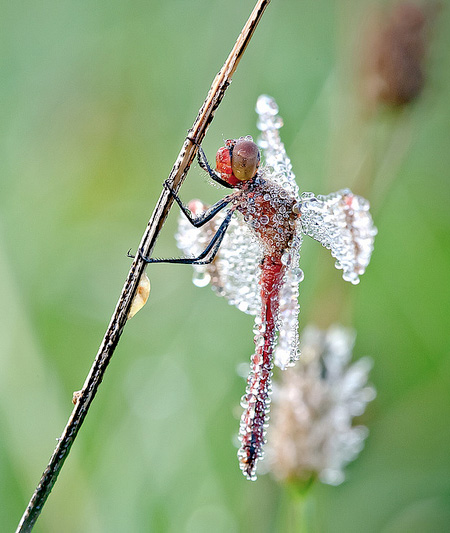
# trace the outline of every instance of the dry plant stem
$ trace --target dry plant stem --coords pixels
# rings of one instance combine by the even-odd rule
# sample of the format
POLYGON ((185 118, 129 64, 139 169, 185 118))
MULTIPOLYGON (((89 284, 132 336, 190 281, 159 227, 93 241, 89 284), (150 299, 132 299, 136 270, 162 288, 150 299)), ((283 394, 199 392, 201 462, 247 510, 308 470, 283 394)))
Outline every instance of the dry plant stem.
MULTIPOLYGON (((48 497, 92 402, 127 321, 128 312, 146 265, 137 254, 126 280, 114 312, 92 367, 82 389, 76 396, 76 404, 51 458, 19 524, 16 533, 31 531, 48 497)), ((256 5, 224 65, 215 78, 211 87, 168 178, 175 190, 180 187, 195 156, 198 146, 204 138, 207 129, 213 118, 214 113, 220 103, 241 58, 270 0, 258 0, 256 5)), ((173 202, 172 196, 164 188, 142 238, 139 246, 145 256, 150 255, 173 202)))

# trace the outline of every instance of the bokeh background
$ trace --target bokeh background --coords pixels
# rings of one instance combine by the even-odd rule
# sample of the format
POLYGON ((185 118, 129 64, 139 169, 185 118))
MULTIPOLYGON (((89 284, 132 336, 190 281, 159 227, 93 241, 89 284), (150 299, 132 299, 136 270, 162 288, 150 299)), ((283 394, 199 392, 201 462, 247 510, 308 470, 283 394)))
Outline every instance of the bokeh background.
MULTIPOLYGON (((72 392, 81 389, 131 264, 125 251, 136 247, 166 178, 211 83, 253 7, 253 0, 130 1, 71 1, 3 2, 1 19, 0 154, 0 530, 14 530, 72 409, 72 392)), ((347 480, 338 487, 315 484, 308 493, 311 530, 327 532, 437 532, 450 530, 450 370, 449 347, 450 287, 450 144, 450 14, 447 0, 427 11, 426 58, 421 96, 403 107, 379 104, 369 97, 361 75, 375 8, 390 4, 364 1, 272 0, 203 143, 211 159, 224 139, 256 133, 254 103, 261 92, 275 96, 285 123, 282 136, 302 190, 323 194, 348 186, 372 200, 374 220, 379 229, 373 260, 359 286, 351 288, 351 306, 343 310, 343 319, 358 330, 354 356, 370 355, 375 363, 370 377, 378 393, 361 420, 371 431, 361 456, 346 468, 347 480)), ((39 532, 180 532, 299 531, 290 492, 266 474, 254 482, 245 481, 238 467, 234 442, 245 383, 235 370, 252 352, 252 318, 237 311, 209 290, 193 287, 189 267, 160 265, 147 269, 153 287, 147 306, 128 324, 93 405, 34 531, 39 532)), ((301 327, 318 317, 333 321, 334 288, 344 283, 328 252, 305 240, 301 264, 306 276, 301 286, 301 327)), ((197 196, 210 203, 223 193, 209 185, 195 164, 180 194, 186 200, 197 196)), ((178 255, 173 239, 178 214, 173 210, 154 252, 161 257, 178 255)))

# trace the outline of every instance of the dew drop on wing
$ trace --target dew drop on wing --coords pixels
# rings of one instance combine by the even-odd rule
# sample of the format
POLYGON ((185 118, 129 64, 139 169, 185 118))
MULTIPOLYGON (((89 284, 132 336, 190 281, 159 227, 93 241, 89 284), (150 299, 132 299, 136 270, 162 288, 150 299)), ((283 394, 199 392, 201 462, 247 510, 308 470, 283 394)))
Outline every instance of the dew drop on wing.
POLYGON ((304 274, 303 270, 297 267, 291 270, 292 275, 293 279, 296 283, 299 283, 303 281, 304 279, 304 274))
POLYGON ((246 313, 248 311, 249 307, 248 303, 244 301, 238 303, 237 307, 241 312, 245 312, 246 313))
POLYGON ((343 279, 350 282, 354 285, 356 285, 360 283, 360 280, 358 276, 355 272, 349 272, 343 274, 343 279))
POLYGON ((263 347, 264 343, 264 338, 262 335, 258 334, 257 336, 256 334, 254 340, 256 348, 258 348, 263 347))
POLYGON ((286 266, 287 266, 290 264, 291 260, 291 255, 289 252, 285 251, 282 255, 281 260, 282 264, 286 266))
POLYGON ((259 115, 267 114, 272 115, 278 115, 278 107, 274 99, 267 95, 262 95, 258 97, 256 105, 256 110, 259 115))
POLYGON ((205 287, 209 284, 211 279, 210 275, 206 272, 202 271, 195 271, 193 276, 192 281, 194 285, 200 288, 205 287))
POLYGON ((258 323, 255 319, 255 323, 253 327, 253 333, 256 335, 263 335, 266 329, 265 324, 262 324, 260 320, 258 323))
MULTIPOLYGON (((247 409, 248 405, 248 402, 247 395, 245 394, 241 397, 240 404, 243 409, 247 409)), ((242 435, 240 435, 240 440, 242 440, 242 435)))

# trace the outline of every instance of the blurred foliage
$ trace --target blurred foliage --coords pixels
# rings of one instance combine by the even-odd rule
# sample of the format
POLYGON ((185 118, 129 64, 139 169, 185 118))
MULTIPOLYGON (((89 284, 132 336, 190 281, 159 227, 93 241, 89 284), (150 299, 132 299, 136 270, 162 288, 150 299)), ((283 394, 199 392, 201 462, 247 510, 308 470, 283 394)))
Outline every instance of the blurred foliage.
MULTIPOLYGON (((209 87, 252 8, 253 1, 173 0, 166 2, 4 2, 1 17, 0 153, 1 163, 0 226, 0 502, 1 531, 15 528, 71 411, 72 392, 82 387, 129 268, 126 250, 136 248, 157 197, 209 87)), ((374 219, 379 229, 372 263, 358 288, 351 288, 357 337, 356 355, 371 355, 375 362, 371 377, 379 393, 362 421, 371 429, 364 452, 347 470, 347 481, 339 487, 314 486, 308 506, 313 532, 447 532, 450 521, 450 367, 449 352, 450 284, 446 281, 450 266, 450 104, 449 2, 444 2, 431 30, 424 92, 407 109, 365 108, 358 80, 359 51, 364 48, 365 26, 374 1, 272 0, 205 139, 204 148, 211 158, 223 139, 256 132, 254 106, 259 93, 275 96, 285 121, 282 136, 302 190, 324 193, 348 186, 372 199, 374 219)), ((153 286, 149 302, 127 327, 97 397, 34 531, 39 532, 180 532, 296 531, 294 503, 285 489, 264 475, 254 484, 243 479, 238 466, 234 444, 244 383, 235 370, 252 352, 251 318, 238 312, 208 290, 192 286, 190 268, 162 265, 147 270, 153 286)), ((301 265, 307 275, 301 287, 302 325, 314 315, 323 272, 337 286, 343 283, 327 252, 305 242, 301 265)), ((200 197, 209 202, 221 197, 194 166, 182 191, 182 198, 200 197)), ((177 219, 173 212, 157 245, 157 256, 177 256, 173 236, 177 219)), ((332 299, 321 293, 321 306, 332 299)))

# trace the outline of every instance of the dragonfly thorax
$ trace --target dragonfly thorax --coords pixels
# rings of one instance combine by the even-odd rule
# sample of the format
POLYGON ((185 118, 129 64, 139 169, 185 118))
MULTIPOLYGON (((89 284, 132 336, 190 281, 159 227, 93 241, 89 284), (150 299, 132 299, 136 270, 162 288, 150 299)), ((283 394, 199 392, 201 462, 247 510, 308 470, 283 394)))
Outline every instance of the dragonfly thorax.
POLYGON ((297 221, 299 216, 294 210, 297 200, 294 196, 289 195, 284 189, 272 181, 264 178, 259 174, 236 193, 235 202, 236 209, 243 214, 244 219, 256 234, 264 249, 266 254, 281 256, 289 246, 297 230, 297 221))
POLYGON ((250 135, 246 137, 242 137, 236 140, 227 140, 224 147, 222 147, 217 151, 216 158, 216 169, 220 174, 221 178, 232 186, 237 188, 241 187, 242 183, 250 180, 255 177, 258 171, 260 160, 260 155, 258 147, 253 141, 250 135))

